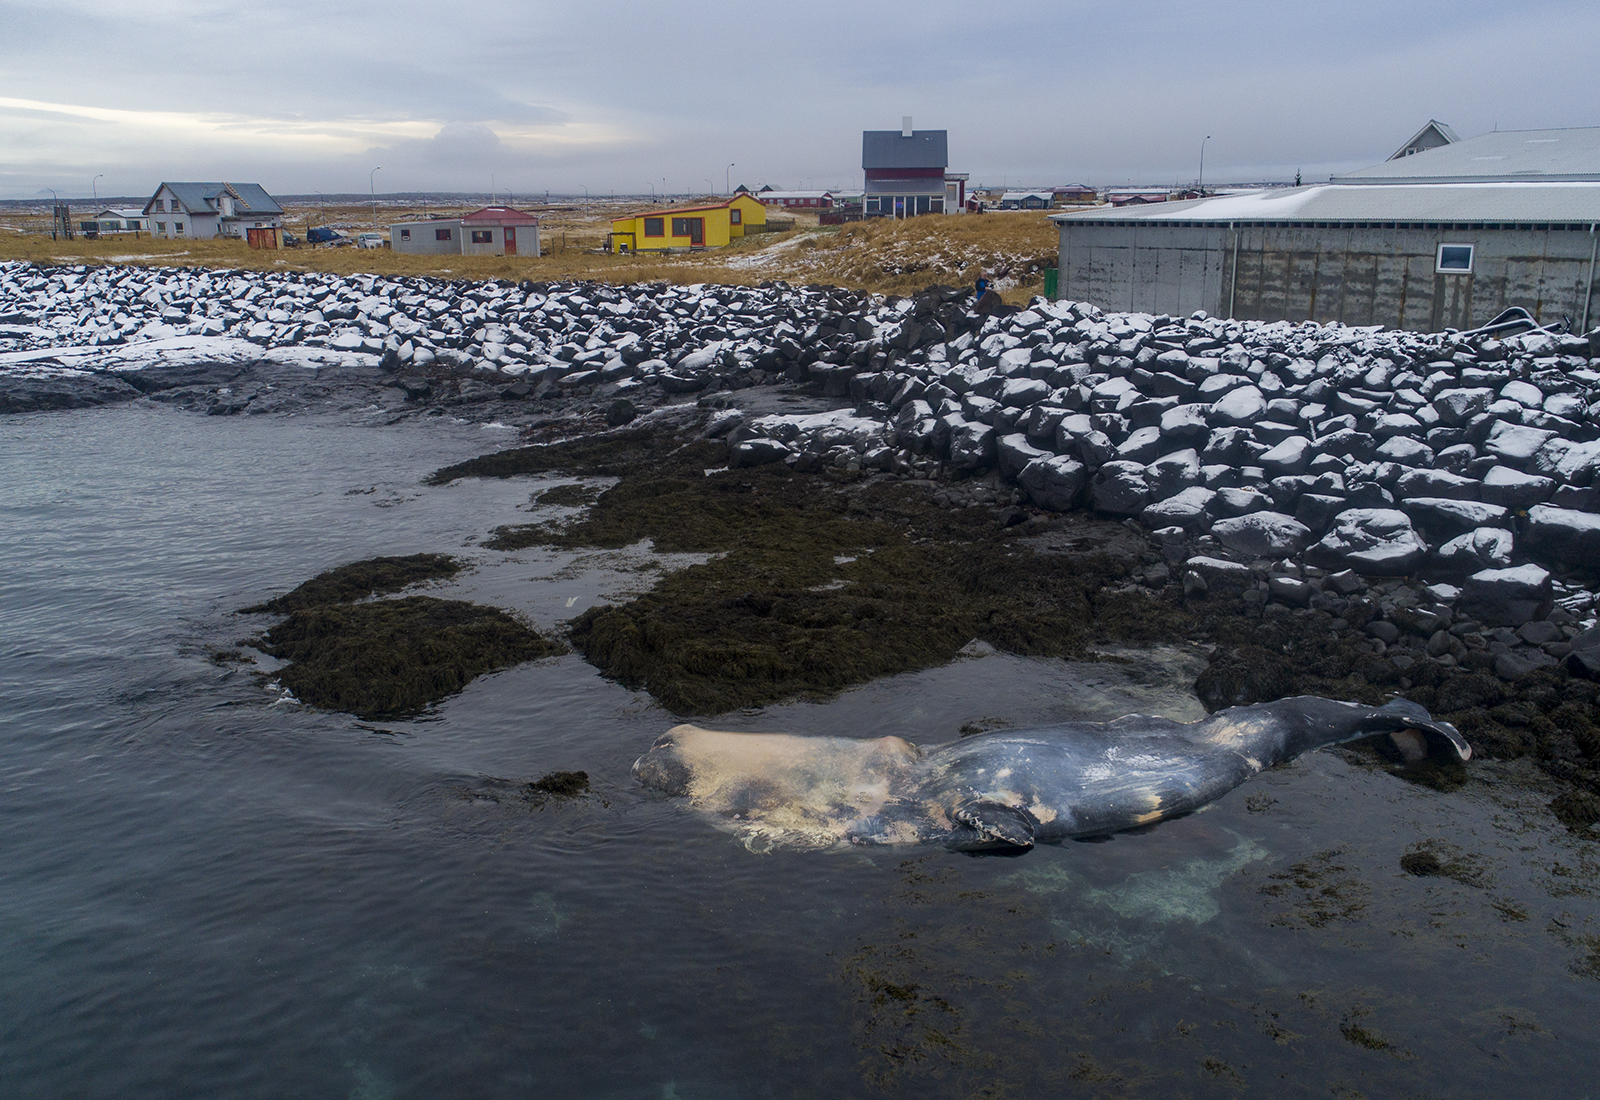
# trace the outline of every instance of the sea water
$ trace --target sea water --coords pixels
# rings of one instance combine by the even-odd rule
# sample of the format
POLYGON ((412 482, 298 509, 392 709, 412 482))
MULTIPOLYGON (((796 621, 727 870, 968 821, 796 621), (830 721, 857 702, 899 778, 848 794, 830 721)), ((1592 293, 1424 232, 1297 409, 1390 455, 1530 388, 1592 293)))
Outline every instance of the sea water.
MULTIPOLYGON (((676 717, 568 654, 485 677, 417 720, 370 722, 300 706, 272 680, 273 661, 244 647, 271 619, 237 613, 329 567, 378 554, 455 553, 471 568, 432 593, 506 606, 548 633, 595 602, 625 600, 670 566, 642 546, 615 553, 485 550, 493 527, 567 514, 533 501, 555 478, 421 485, 432 469, 512 442, 510 433, 442 419, 388 426, 359 416, 210 418, 156 406, 0 418, 0 1097, 39 1097, 717 1097, 1053 1095, 1597 1096, 1600 925, 1594 887, 1600 852, 1550 823, 1532 770, 1490 765, 1462 792, 1433 793, 1335 752, 1311 753, 1152 833, 998 859, 912 849, 757 853, 679 801, 636 788, 628 767, 676 717), (594 790, 575 801, 529 802, 520 785, 554 770, 587 770, 594 790), (1432 844, 1472 874, 1417 878, 1398 864, 1419 842, 1432 844)), ((719 728, 950 740, 968 723, 1021 725, 1138 711, 1198 717, 1189 685, 1204 655, 1176 646, 1075 665, 984 652, 818 702, 712 717, 719 728)))

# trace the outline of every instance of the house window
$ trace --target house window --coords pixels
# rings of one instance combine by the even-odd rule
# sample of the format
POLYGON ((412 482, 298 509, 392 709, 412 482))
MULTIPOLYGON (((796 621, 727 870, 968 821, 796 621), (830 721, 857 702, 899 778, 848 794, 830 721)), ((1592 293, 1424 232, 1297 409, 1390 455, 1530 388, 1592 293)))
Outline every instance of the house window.
POLYGON ((742 211, 736 208, 730 209, 730 225, 742 225, 742 211))
POLYGON ((664 235, 664 218, 644 218, 644 235, 647 237, 660 237, 664 235))
POLYGON ((184 224, 180 222, 173 222, 174 235, 182 235, 184 231, 184 224))
POLYGON ((493 230, 471 230, 471 243, 476 244, 486 244, 493 243, 493 230))
POLYGON ((158 221, 155 224, 157 232, 165 234, 167 227, 165 222, 158 221))
POLYGON ((449 241, 453 239, 452 229, 448 228, 436 229, 436 240, 441 241, 449 241))
POLYGON ((1436 273, 1460 274, 1471 274, 1473 269, 1474 246, 1470 244, 1440 244, 1437 250, 1436 273))
POLYGON ((674 217, 672 220, 672 235, 676 237, 689 236, 691 232, 691 223, 692 219, 684 217, 674 217))
POLYGON ((403 241, 410 241, 410 229, 400 229, 400 239, 403 241))

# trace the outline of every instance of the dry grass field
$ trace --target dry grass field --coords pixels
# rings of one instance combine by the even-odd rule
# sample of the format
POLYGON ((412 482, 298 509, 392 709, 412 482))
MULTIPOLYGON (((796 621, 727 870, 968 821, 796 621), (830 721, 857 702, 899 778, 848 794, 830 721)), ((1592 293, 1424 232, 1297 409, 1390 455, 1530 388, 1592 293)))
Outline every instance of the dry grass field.
MULTIPOLYGON (((991 278, 1007 301, 1022 302, 1041 289, 1044 269, 1056 263, 1057 233, 1042 213, 1022 212, 861 222, 838 227, 818 227, 815 215, 783 213, 774 217, 795 223, 792 230, 750 236, 725 249, 662 257, 617 256, 602 251, 611 218, 639 208, 633 204, 601 199, 589 204, 517 204, 541 217, 542 257, 407 256, 389 251, 306 245, 281 251, 253 250, 239 241, 165 240, 125 235, 99 240, 51 240, 47 206, 34 211, 0 212, 0 260, 22 259, 42 263, 78 262, 428 276, 481 279, 596 280, 621 284, 645 282, 754 284, 772 280, 840 285, 875 293, 907 294, 934 283, 970 285, 981 272, 991 278)), ((307 228, 327 224, 351 234, 372 229, 373 215, 369 205, 288 205, 285 229, 303 240, 307 228)), ((391 222, 420 217, 423 209, 379 201, 376 220, 381 230, 391 222)), ((427 214, 454 215, 469 208, 429 207, 427 214)))

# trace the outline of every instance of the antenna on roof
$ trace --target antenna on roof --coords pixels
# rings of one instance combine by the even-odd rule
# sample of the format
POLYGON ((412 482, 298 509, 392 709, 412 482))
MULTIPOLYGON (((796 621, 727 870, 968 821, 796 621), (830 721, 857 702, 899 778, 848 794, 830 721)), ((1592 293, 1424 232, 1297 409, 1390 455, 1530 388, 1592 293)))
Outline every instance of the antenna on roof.
POLYGON ((904 138, 909 138, 913 136, 913 116, 908 115, 902 117, 902 123, 901 136, 904 138))

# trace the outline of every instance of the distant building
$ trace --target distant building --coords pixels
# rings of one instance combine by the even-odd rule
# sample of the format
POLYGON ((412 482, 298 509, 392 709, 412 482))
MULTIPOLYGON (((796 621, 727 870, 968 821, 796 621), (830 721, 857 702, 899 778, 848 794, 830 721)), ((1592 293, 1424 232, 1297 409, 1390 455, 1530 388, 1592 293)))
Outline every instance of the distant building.
POLYGON ((735 195, 721 203, 649 211, 613 220, 607 246, 614 253, 665 251, 725 246, 745 235, 747 229, 766 226, 767 208, 757 198, 746 193, 735 195))
POLYGON ((1394 160, 1460 141, 1459 137, 1449 126, 1436 120, 1430 120, 1419 132, 1387 159, 1394 160))
POLYGON ((1079 184, 1054 187, 1051 192, 1052 198, 1052 207, 1070 206, 1095 205, 1098 201, 1098 194, 1095 188, 1079 184))
POLYGON ((862 164, 865 176, 864 212, 866 216, 908 217, 932 213, 945 213, 947 209, 947 130, 913 130, 911 116, 906 116, 900 131, 864 131, 862 164))
POLYGON ((833 192, 808 190, 794 191, 784 191, 763 189, 756 197, 765 205, 786 208, 799 208, 822 209, 831 208, 834 202, 833 192))
POLYGON ((1170 197, 1170 191, 1165 188, 1125 188, 1107 191, 1107 203, 1117 207, 1166 202, 1170 197))
POLYGON ((1047 191, 1004 191, 1001 196, 1000 205, 1002 210, 1042 210, 1050 208, 1053 198, 1052 193, 1047 191))
POLYGON ((83 234, 91 239, 109 234, 150 231, 150 220, 140 208, 104 208, 91 220, 86 220, 80 223, 80 228, 83 234))
POLYGON ((270 236, 270 247, 280 246, 283 209, 259 184, 250 183, 163 182, 139 214, 149 219, 148 228, 155 237, 206 239, 221 237, 249 239, 255 244, 270 236))
POLYGON ((489 206, 457 218, 395 223, 389 227, 391 249, 397 252, 432 255, 480 255, 499 256, 522 255, 537 257, 540 253, 540 219, 536 216, 504 206, 489 206))

